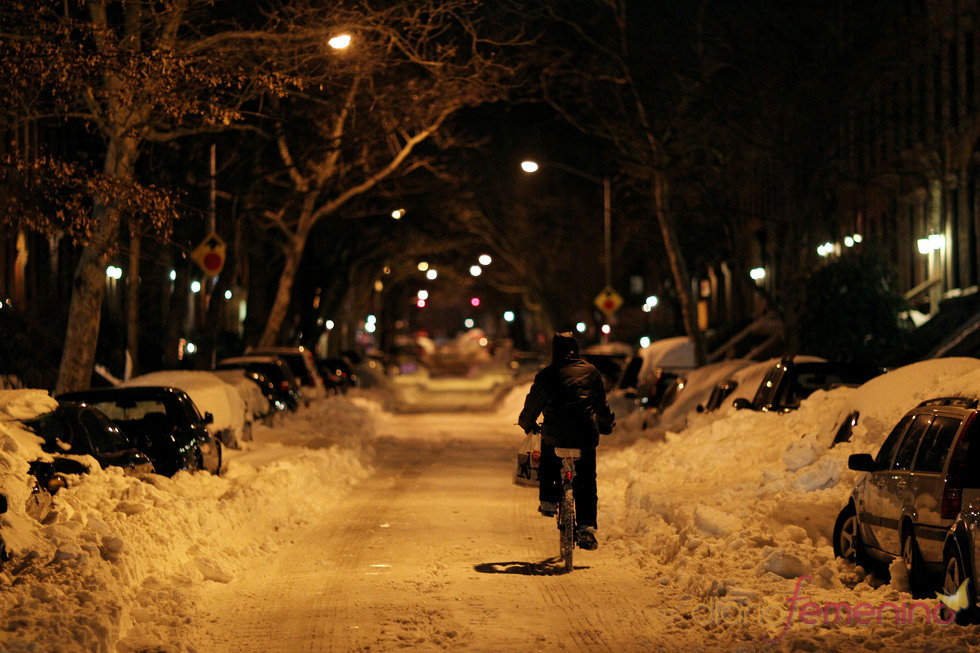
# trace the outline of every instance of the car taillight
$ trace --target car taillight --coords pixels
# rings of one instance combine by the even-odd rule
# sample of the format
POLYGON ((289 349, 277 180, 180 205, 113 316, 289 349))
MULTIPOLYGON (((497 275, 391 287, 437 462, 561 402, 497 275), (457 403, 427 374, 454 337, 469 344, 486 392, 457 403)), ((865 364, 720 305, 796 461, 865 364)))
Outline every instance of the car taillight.
POLYGON ((967 454, 971 440, 976 439, 973 435, 973 426, 976 416, 975 412, 970 414, 965 423, 951 455, 946 475, 941 504, 941 519, 955 519, 960 511, 962 502, 963 488, 967 470, 967 454))

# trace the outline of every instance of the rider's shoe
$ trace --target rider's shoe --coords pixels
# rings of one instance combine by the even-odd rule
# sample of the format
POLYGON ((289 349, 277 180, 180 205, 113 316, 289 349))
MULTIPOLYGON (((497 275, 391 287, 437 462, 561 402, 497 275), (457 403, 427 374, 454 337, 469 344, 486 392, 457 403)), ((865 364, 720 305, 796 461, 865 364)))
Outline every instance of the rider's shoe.
POLYGON ((591 527, 584 527, 578 530, 577 544, 579 548, 586 550, 595 550, 599 547, 595 535, 595 529, 591 527))
POLYGON ((556 503, 542 501, 538 508, 538 512, 547 517, 554 517, 557 513, 558 508, 556 503))

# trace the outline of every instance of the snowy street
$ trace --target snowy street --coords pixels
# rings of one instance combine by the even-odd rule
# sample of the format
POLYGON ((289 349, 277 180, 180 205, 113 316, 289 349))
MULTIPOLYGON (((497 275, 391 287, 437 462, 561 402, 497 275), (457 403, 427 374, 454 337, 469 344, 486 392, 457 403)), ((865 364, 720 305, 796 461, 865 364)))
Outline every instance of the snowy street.
POLYGON ((553 560, 558 544, 554 521, 536 513, 536 491, 513 486, 508 475, 520 433, 509 414, 429 415, 387 416, 379 426, 375 472, 327 519, 298 534, 273 559, 257 561, 245 575, 226 585, 212 585, 204 596, 213 630, 212 651, 322 651, 459 649, 482 651, 571 650, 640 650, 656 641, 657 626, 635 598, 653 590, 631 567, 624 567, 611 551, 577 552, 577 571, 567 577, 553 560))
POLYGON ((979 629, 937 622, 935 599, 912 600, 902 560, 874 573, 835 557, 830 542, 833 524, 859 474, 846 468, 849 454, 875 451, 905 407, 927 397, 971 392, 980 382, 976 360, 944 359, 897 369, 862 387, 815 392, 795 413, 779 414, 744 411, 694 416, 680 433, 642 429, 643 414, 625 415, 598 448, 599 550, 576 552, 574 573, 560 573, 555 522, 536 513, 536 491, 511 484, 515 454, 523 436, 515 421, 528 387, 517 385, 495 405, 460 402, 453 413, 450 392, 424 399, 444 411, 390 413, 386 398, 369 390, 325 399, 269 427, 259 425, 241 450, 229 451, 221 477, 199 472, 137 479, 112 468, 74 476, 42 523, 22 510, 31 492, 25 463, 43 454, 18 421, 50 409, 53 400, 42 390, 0 392, 0 471, 10 506, 0 523, 12 559, 0 574, 0 610, 6 617, 0 650, 12 653, 41 650, 126 652, 339 651, 610 651, 821 650, 958 651, 980 646, 979 629), (858 408, 862 414, 850 441, 829 447, 838 415, 858 408), (873 610, 874 618, 855 622, 856 610, 873 610))

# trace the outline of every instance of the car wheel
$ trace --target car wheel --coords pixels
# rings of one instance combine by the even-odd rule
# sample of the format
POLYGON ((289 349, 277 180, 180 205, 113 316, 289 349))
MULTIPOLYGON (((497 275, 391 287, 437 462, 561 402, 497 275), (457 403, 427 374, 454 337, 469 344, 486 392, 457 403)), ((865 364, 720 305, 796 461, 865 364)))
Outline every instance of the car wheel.
MULTIPOLYGON (((964 625, 972 623, 976 617, 975 596, 972 580, 966 578, 964 563, 958 547, 954 545, 946 546, 944 554, 944 571, 942 592, 948 596, 955 595, 961 585, 966 580, 966 586, 965 590, 967 605, 955 612, 955 624, 964 625)), ((952 612, 944 603, 941 609, 941 618, 945 621, 951 620, 952 612)))
POLYGON ((860 532, 860 525, 853 505, 849 504, 842 509, 837 518, 834 529, 833 542, 835 556, 857 563, 862 562, 863 554, 860 532))
POLYGON ((907 526, 903 531, 902 539, 901 556, 908 571, 908 577, 911 594, 916 598, 922 598, 925 594, 924 564, 911 526, 907 526))

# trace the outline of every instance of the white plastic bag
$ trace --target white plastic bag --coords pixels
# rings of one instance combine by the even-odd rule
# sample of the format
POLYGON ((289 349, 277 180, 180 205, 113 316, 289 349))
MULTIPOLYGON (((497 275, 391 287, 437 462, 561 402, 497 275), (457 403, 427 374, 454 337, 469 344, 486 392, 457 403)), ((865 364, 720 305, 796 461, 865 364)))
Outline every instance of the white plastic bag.
POLYGON ((538 488, 538 468, 540 459, 541 439, 540 434, 531 432, 525 437, 518 451, 513 477, 513 484, 524 487, 538 488))

